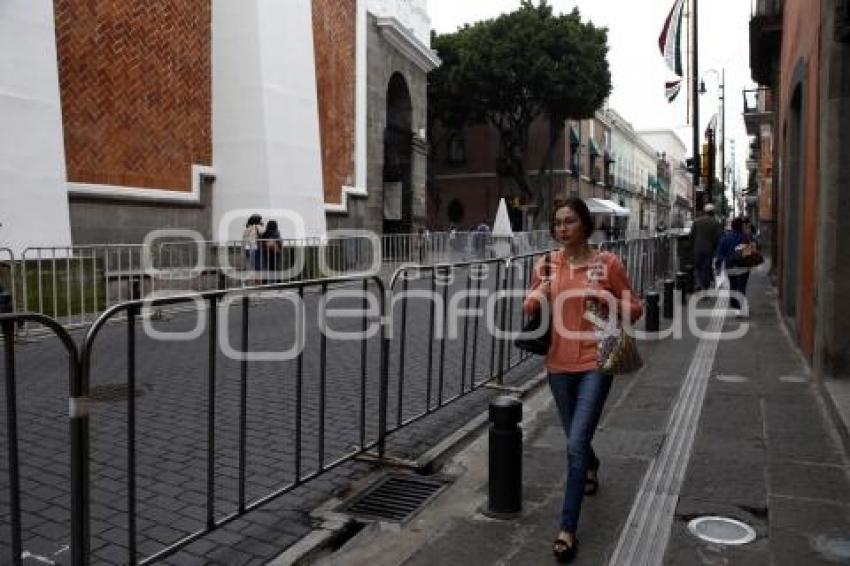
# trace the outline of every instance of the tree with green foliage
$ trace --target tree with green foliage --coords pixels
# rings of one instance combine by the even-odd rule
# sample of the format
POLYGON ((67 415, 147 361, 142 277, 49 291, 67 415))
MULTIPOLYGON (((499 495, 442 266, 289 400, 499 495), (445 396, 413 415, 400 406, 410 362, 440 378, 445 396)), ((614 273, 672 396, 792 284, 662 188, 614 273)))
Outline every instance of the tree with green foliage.
POLYGON ((453 33, 433 36, 432 46, 442 59, 442 65, 429 76, 429 123, 439 122, 444 131, 459 130, 471 124, 489 124, 498 132, 500 152, 496 168, 500 175, 511 178, 524 196, 531 200, 535 198, 527 173, 531 165, 539 169, 536 199, 541 202, 546 177, 551 178, 551 164, 557 144, 564 132, 566 119, 590 119, 611 93, 611 78, 607 58, 607 30, 583 21, 577 9, 568 14, 556 15, 546 0, 522 0, 516 11, 466 26, 453 33), (540 164, 527 164, 530 126, 539 117, 548 118, 549 136, 545 158, 540 164))

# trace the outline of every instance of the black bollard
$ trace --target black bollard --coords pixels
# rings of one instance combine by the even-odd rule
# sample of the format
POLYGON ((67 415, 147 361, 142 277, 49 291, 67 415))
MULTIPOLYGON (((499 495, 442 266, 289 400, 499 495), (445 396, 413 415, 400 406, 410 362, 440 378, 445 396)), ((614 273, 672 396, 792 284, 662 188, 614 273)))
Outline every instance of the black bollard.
POLYGON ((666 319, 672 319, 674 315, 674 293, 675 281, 671 279, 666 279, 663 283, 663 317, 666 319))
POLYGON ((507 519, 518 516, 522 507, 522 431, 519 425, 522 419, 522 403, 514 397, 501 396, 491 401, 489 408, 489 471, 488 506, 484 513, 494 518, 507 519))
POLYGON ((682 304, 687 304, 687 289, 688 291, 687 274, 681 271, 676 273, 676 290, 680 291, 682 304))
POLYGON ((693 294, 695 290, 695 278, 694 269, 692 265, 686 263, 684 272, 686 275, 686 283, 685 287, 686 291, 689 295, 693 294))
POLYGON ((8 313, 12 313, 12 303, 10 294, 2 291, 2 288, 0 288, 0 314, 8 313))
POLYGON ((658 293, 654 291, 649 291, 646 295, 646 319, 645 328, 647 332, 658 332, 660 327, 659 314, 659 305, 660 297, 658 293))

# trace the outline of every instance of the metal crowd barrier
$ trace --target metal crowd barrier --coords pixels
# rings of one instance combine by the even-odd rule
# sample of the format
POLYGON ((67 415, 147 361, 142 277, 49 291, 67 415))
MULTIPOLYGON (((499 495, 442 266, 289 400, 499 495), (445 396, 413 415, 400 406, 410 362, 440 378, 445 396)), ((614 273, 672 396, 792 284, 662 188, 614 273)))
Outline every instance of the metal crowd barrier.
MULTIPOLYGON (((2 558, 17 566, 23 564, 23 550, 20 461, 19 457, 18 400, 23 390, 28 387, 27 376, 22 380, 18 378, 17 369, 15 335, 17 326, 24 322, 43 326, 59 339, 69 359, 68 386, 70 400, 79 399, 83 393, 83 382, 79 373, 78 352, 76 344, 65 328, 53 319, 43 315, 26 313, 0 313, 0 329, 2 336, 6 425, 6 454, 8 470, 10 541, 9 556, 2 558)), ((69 403, 68 425, 69 429, 68 442, 70 450, 69 468, 70 488, 70 510, 68 518, 71 531, 70 550, 72 563, 76 566, 85 564, 87 503, 86 499, 87 481, 86 419, 83 413, 73 410, 73 403, 69 403)), ((32 423, 33 419, 26 419, 26 423, 32 423)))
MULTIPOLYGON (((103 336, 109 322, 124 324, 126 365, 120 389, 126 393, 122 414, 126 446, 114 435, 103 440, 124 447, 125 484, 122 493, 126 526, 126 564, 151 564, 176 552, 199 538, 365 452, 374 450, 384 458, 388 436, 493 382, 504 386, 506 374, 531 356, 515 348, 509 334, 498 338, 484 323, 504 331, 519 332, 526 319, 520 305, 542 251, 503 258, 397 268, 387 286, 379 276, 343 277, 276 283, 242 289, 216 290, 142 300, 138 298, 110 306, 89 328, 79 349, 57 320, 38 314, 0 314, 4 343, 11 530, 11 563, 20 564, 22 547, 16 399, 17 382, 14 327, 21 321, 42 324, 60 338, 69 356, 71 468, 71 555, 74 566, 91 563, 91 506, 92 501, 90 411, 98 344, 115 352, 114 335, 103 336), (203 527, 153 549, 149 538, 140 549, 140 492, 138 471, 140 454, 139 413, 146 407, 135 399, 144 368, 159 361, 139 356, 139 324, 157 324, 147 316, 153 309, 188 307, 207 318, 196 339, 205 363, 198 401, 205 411, 203 456, 193 469, 203 469, 203 527), (250 314, 252 303, 279 300, 294 304, 292 314, 270 320, 295 321, 295 341, 308 304, 315 304, 320 327, 314 340, 305 329, 300 348, 287 362, 292 371, 280 376, 292 380, 292 428, 291 479, 252 496, 248 494, 250 457, 248 449, 250 411, 247 397, 253 388, 251 339, 257 332, 252 320, 269 323, 267 307, 250 314), (346 411, 352 442, 328 438, 329 412, 337 384, 329 382, 329 333, 320 328, 330 299, 340 298, 360 309, 348 325, 360 335, 345 359, 345 382, 359 391, 356 399, 347 399, 346 411), (237 415, 235 483, 238 491, 234 509, 226 508, 221 490, 226 482, 217 449, 222 442, 217 423, 229 412, 237 415), (427 371, 411 375, 407 364, 416 338, 427 341, 427 371), (238 312, 238 343, 229 361, 221 362, 223 335, 231 339, 230 312, 238 312), (216 378, 238 374, 238 391, 221 401, 217 388, 227 385, 216 378), (428 317, 411 314, 415 300, 428 299, 428 317), (368 384, 370 359, 377 362, 376 384, 368 384), (449 319, 449 301, 464 318, 449 319), (304 449, 309 434, 316 433, 310 449, 304 449), (377 319, 378 332, 369 334, 377 319), (369 308, 371 295, 377 308, 369 308)), ((636 291, 643 293, 670 272, 676 242, 668 237, 606 245, 624 260, 636 291)), ((104 370, 112 377, 123 372, 109 365, 104 370)), ((76 261, 74 256, 49 261, 76 261)), ((123 356, 109 356, 110 364, 123 356)), ((109 426, 110 435, 120 432, 109 426)))
POLYGON ((57 319, 67 326, 86 324, 111 305, 138 298, 155 289, 143 267, 141 245, 105 245, 100 246, 36 247, 24 249, 19 264, 22 302, 18 307, 25 311, 38 313, 57 319))
MULTIPOLYGON (((330 290, 341 284, 352 284, 367 293, 371 284, 382 299, 385 287, 379 277, 364 278, 338 278, 278 284, 244 290, 216 291, 144 301, 133 301, 114 306, 103 313, 87 332, 80 356, 80 369, 84 386, 80 394, 84 400, 91 377, 94 347, 101 332, 109 321, 116 318, 125 321, 127 346, 126 384, 127 396, 126 421, 127 440, 126 463, 127 474, 126 501, 128 527, 126 564, 151 564, 168 556, 197 539, 332 469, 356 456, 374 448, 383 456, 386 433, 385 426, 386 356, 389 345, 383 324, 380 331, 381 369, 381 398, 377 435, 373 438, 367 437, 366 381, 366 338, 362 339, 360 361, 361 396, 359 404, 359 442, 347 452, 328 462, 325 446, 326 434, 327 357, 328 337, 323 331, 318 344, 304 344, 310 354, 317 345, 320 358, 320 370, 318 378, 318 440, 315 456, 317 464, 313 471, 305 474, 306 466, 301 444, 303 415, 307 409, 302 398, 305 394, 304 348, 295 357, 295 378, 296 383, 294 477, 289 483, 249 501, 246 494, 248 411, 247 398, 249 387, 249 313, 251 300, 260 300, 284 291, 289 298, 303 301, 306 295, 318 291, 320 297, 327 297, 330 290), (207 367, 206 478, 206 526, 141 559, 137 538, 137 491, 136 487, 137 425, 135 393, 137 386, 137 367, 140 362, 136 349, 138 320, 145 308, 191 304, 206 312, 208 363, 207 367), (216 422, 217 414, 216 379, 219 344, 220 316, 224 309, 230 308, 234 295, 238 299, 233 305, 241 313, 239 361, 238 500, 236 511, 223 514, 217 513, 217 491, 219 479, 216 474, 216 422)), ((361 324, 366 327, 368 314, 364 309, 361 324)), ((380 316, 382 321, 384 300, 380 300, 380 316)))
POLYGON ((0 284, 6 278, 19 310, 38 313, 55 318, 70 327, 88 324, 109 307, 156 292, 205 291, 250 287, 256 285, 378 273, 388 282, 395 269, 406 264, 438 264, 506 257, 542 249, 552 244, 548 232, 517 233, 512 240, 505 241, 477 232, 444 232, 358 237, 288 239, 257 242, 256 251, 247 250, 241 241, 197 241, 186 239, 156 241, 149 249, 142 245, 97 245, 26 248, 18 260, 8 250, 0 249, 0 284))
MULTIPOLYGON (((484 386, 496 377, 498 342, 485 326, 489 297, 502 289, 505 259, 494 259, 447 264, 405 266, 396 270, 388 286, 389 311, 393 317, 392 342, 399 345, 392 349, 393 378, 389 385, 395 392, 388 393, 394 406, 389 409, 394 416, 394 423, 386 425, 387 432, 391 433, 421 419, 484 386), (422 398, 415 399, 415 406, 408 402, 407 387, 418 385, 409 383, 407 367, 407 348, 415 337, 427 342, 427 365, 423 384, 421 374, 415 374, 422 398), (423 328, 419 324, 411 337, 409 329, 409 309, 412 301, 428 300, 428 315, 423 328), (454 366, 451 384, 446 376, 447 364, 454 366), (462 325, 458 319, 464 310, 462 325), (446 351, 450 347, 455 351, 451 355, 446 351), (455 320, 448 318, 457 313, 455 320), (461 301, 453 300, 458 295, 461 301), (450 304, 456 307, 450 311, 450 304)), ((496 303, 495 311, 502 308, 496 303)))
POLYGON ((4 291, 10 295, 11 305, 12 310, 19 310, 18 297, 18 289, 20 285, 18 280, 17 265, 14 254, 11 249, 5 248, 0 248, 0 292, 4 291))

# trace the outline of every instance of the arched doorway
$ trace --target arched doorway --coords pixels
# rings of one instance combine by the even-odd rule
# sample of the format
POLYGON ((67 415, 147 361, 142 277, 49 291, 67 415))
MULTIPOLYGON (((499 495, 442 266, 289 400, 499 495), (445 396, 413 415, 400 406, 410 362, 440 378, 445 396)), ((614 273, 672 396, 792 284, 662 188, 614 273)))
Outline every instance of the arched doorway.
POLYGON ((384 233, 410 233, 413 227, 412 214, 412 105, 407 83, 401 73, 394 73, 390 79, 387 91, 387 123, 384 135, 384 160, 383 175, 384 197, 384 218, 383 229, 384 233))

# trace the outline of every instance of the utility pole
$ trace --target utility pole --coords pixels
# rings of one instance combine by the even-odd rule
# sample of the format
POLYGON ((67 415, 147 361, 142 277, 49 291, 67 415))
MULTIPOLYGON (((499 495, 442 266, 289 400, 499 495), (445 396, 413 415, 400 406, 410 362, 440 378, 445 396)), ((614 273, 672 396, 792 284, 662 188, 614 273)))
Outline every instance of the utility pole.
POLYGON ((698 211, 701 210, 700 187, 700 178, 701 172, 700 153, 701 149, 700 138, 699 85, 699 49, 698 33, 699 29, 698 24, 698 0, 692 0, 692 23, 693 27, 692 36, 693 49, 692 56, 692 81, 693 103, 693 174, 694 196, 694 208, 693 215, 695 219, 698 211))
POLYGON ((725 142, 726 138, 725 123, 725 66, 722 70, 720 89, 721 113, 721 139, 720 143, 721 159, 721 167, 723 182, 723 190, 726 191, 726 182, 725 155, 725 142))
MULTIPOLYGON (((733 216, 737 216, 736 212, 737 212, 738 201, 737 196, 737 184, 736 165, 735 142, 734 138, 730 140, 732 156, 732 164, 729 172, 729 176, 731 180, 730 184, 731 184, 733 204, 733 216)), ((744 214, 745 209, 742 205, 741 210, 741 214, 744 214)))

